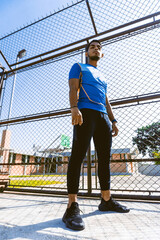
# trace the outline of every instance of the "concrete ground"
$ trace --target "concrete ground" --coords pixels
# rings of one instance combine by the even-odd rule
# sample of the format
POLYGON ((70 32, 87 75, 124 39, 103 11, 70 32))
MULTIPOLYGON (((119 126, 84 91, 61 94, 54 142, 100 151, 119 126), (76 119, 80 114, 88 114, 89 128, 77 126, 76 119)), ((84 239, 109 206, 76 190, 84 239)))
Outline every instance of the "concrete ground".
POLYGON ((67 228, 65 226, 61 219, 66 208, 67 200, 66 196, 41 195, 25 194, 20 194, 8 192, 0 193, 0 240, 50 240, 48 239, 63 240, 69 239, 76 240, 120 240, 124 239, 131 240, 147 239, 156 240, 160 239, 160 203, 139 202, 127 201, 118 201, 131 208, 130 212, 125 214, 109 212, 107 213, 100 212, 97 207, 100 201, 99 199, 79 198, 79 202, 86 228, 82 231, 74 231, 67 228))

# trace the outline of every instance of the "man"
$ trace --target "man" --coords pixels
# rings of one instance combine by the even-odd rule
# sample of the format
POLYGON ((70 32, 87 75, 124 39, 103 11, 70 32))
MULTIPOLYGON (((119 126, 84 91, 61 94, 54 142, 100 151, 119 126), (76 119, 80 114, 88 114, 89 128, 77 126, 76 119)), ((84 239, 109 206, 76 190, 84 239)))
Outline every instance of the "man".
POLYGON ((101 190, 101 202, 98 209, 101 211, 129 212, 129 209, 112 199, 110 192, 110 161, 112 137, 117 136, 118 134, 117 122, 114 117, 111 106, 107 97, 107 85, 106 80, 97 67, 98 62, 103 56, 101 43, 97 40, 93 40, 86 46, 86 57, 88 57, 88 64, 75 63, 72 67, 69 74, 69 84, 70 90, 69 94, 72 118, 72 123, 74 126, 72 152, 68 167, 67 179, 68 195, 69 199, 68 206, 62 220, 66 225, 68 227, 75 230, 82 230, 85 228, 84 223, 80 215, 79 206, 77 202, 77 196, 79 184, 80 172, 82 162, 86 154, 91 138, 93 137, 94 142, 98 157, 98 174, 101 190), (112 125, 111 127, 110 121, 112 125))

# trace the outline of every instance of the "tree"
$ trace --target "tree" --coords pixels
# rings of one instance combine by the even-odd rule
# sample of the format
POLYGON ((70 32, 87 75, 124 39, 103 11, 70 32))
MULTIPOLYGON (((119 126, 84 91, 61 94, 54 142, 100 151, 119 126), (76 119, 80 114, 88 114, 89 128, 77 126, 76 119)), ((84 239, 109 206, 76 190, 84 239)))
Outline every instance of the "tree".
POLYGON ((157 152, 153 152, 154 156, 154 158, 157 158, 158 160, 159 161, 155 161, 156 166, 157 165, 160 165, 160 151, 159 153, 157 152))
POLYGON ((157 153, 159 153, 160 151, 160 122, 155 122, 157 123, 151 123, 153 124, 140 128, 139 128, 136 130, 137 134, 137 136, 132 138, 133 144, 134 145, 136 144, 140 153, 142 153, 143 156, 147 154, 148 153, 150 157, 154 157, 155 156, 154 152, 157 153))

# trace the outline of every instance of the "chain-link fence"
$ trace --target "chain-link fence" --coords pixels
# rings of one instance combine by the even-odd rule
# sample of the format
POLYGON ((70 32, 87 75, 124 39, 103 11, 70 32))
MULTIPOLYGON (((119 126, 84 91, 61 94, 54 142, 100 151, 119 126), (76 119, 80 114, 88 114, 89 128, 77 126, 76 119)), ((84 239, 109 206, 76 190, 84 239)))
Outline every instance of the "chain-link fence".
MULTIPOLYGON (((9 68, 1 76, 1 104, 0 108, 1 116, 1 145, 0 174, 1 184, 8 184, 8 189, 15 190, 45 190, 66 193, 66 172, 71 153, 72 137, 72 129, 68 93, 68 73, 72 65, 76 62, 85 62, 85 45, 88 41, 96 38, 102 42, 104 57, 100 62, 99 67, 106 77, 108 84, 108 96, 118 123, 119 135, 113 139, 111 163, 111 189, 114 194, 133 195, 158 198, 160 194, 160 123, 159 119, 160 113, 159 100, 160 96, 159 87, 159 38, 160 14, 159 10, 160 4, 158 0, 146 1, 99 1, 92 0, 88 1, 82 0, 64 9, 25 27, 0 39, 0 45, 1 55, 9 68), (20 55, 22 49, 26 50, 26 56, 20 55)), ((94 148, 93 142, 91 142, 91 149, 82 166, 80 182, 80 194, 98 194, 100 189, 97 174, 98 162, 94 148)))

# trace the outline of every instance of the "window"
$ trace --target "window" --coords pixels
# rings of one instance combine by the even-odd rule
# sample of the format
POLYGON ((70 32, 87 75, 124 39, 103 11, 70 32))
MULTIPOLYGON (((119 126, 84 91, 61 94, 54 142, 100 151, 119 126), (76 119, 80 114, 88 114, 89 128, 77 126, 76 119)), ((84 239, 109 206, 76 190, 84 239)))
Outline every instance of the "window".
POLYGON ((7 162, 12 163, 14 164, 16 159, 16 154, 14 153, 10 153, 9 156, 9 161, 7 162))
MULTIPOLYGON (((3 156, 0 156, 0 163, 3 163, 3 156)), ((0 166, 0 171, 3 167, 4 166, 0 166)))
POLYGON ((35 157, 35 163, 41 163, 41 157, 35 157))
POLYGON ((22 163, 25 163, 25 155, 22 155, 22 163))
POLYGON ((29 163, 30 156, 28 155, 22 155, 22 163, 29 163))
POLYGON ((8 163, 11 163, 12 161, 12 153, 9 153, 9 156, 8 163))
POLYGON ((58 166, 59 166, 63 165, 59 162, 62 162, 62 157, 59 157, 57 158, 58 162, 58 166))
POLYGON ((14 164, 16 159, 16 154, 14 152, 13 157, 12 163, 14 164))
POLYGON ((50 158, 45 158, 45 163, 49 163, 50 162, 50 158))

